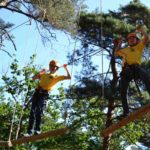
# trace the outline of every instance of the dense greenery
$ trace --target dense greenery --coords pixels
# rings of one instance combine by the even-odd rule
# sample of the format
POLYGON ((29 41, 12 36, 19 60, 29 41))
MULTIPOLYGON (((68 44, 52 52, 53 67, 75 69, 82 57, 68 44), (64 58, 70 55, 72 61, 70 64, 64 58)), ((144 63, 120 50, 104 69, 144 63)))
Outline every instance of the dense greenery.
MULTIPOLYGON (((51 150, 65 150, 69 149, 74 150, 97 150, 101 149, 106 150, 122 150, 131 144, 135 144, 140 141, 144 145, 150 148, 149 134, 150 130, 149 123, 150 123, 149 116, 145 116, 144 118, 131 123, 116 132, 111 136, 104 138, 100 137, 100 132, 106 127, 119 120, 119 115, 122 114, 122 109, 119 91, 119 71, 115 68, 120 68, 120 59, 114 59, 114 49, 116 45, 115 41, 121 34, 124 38, 124 45, 126 45, 126 35, 130 32, 136 30, 136 20, 143 20, 146 29, 149 34, 149 27, 150 9, 145 6, 138 0, 134 0, 125 6, 123 6, 117 11, 111 11, 102 14, 96 11, 91 13, 85 11, 81 11, 79 20, 76 20, 78 24, 78 31, 76 38, 81 40, 81 46, 72 53, 68 55, 69 62, 75 61, 74 64, 80 66, 81 70, 78 70, 78 74, 75 75, 77 82, 68 89, 64 89, 62 85, 59 89, 59 95, 49 95, 49 99, 47 103, 47 108, 44 114, 42 130, 47 131, 63 127, 68 124, 70 130, 69 134, 59 137, 50 138, 40 141, 17 146, 12 149, 26 150, 24 149, 51 150), (97 66, 93 60, 100 59, 102 52, 110 65, 107 72, 103 74, 99 73, 99 68, 103 65, 99 62, 97 66), (68 115, 66 123, 62 115, 64 112, 63 105, 66 100, 72 103, 71 107, 68 111, 68 115)), ((36 86, 36 82, 31 81, 31 77, 42 67, 37 67, 34 63, 35 54, 30 58, 30 62, 24 67, 19 66, 19 62, 15 59, 10 66, 10 71, 8 74, 4 74, 2 78, 3 83, 0 87, 0 120, 0 138, 7 141, 10 134, 10 126, 13 119, 13 111, 17 110, 14 117, 13 131, 11 134, 11 139, 15 138, 17 132, 19 130, 18 137, 22 137, 23 133, 25 133, 28 123, 28 118, 30 107, 30 99, 36 86), (17 129, 20 121, 20 130, 17 129)), ((79 1, 62 0, 58 1, 53 0, 21 1, 16 0, 8 1, 1 1, 0 9, 6 9, 29 17, 35 20, 40 25, 49 31, 48 39, 53 37, 51 30, 55 28, 56 29, 65 30, 71 32, 75 27, 74 22, 79 1)), ((140 93, 138 92, 134 82, 131 82, 128 95, 130 99, 130 106, 132 111, 136 110, 139 106, 143 106, 149 102, 149 95, 145 92, 145 88, 142 83, 138 81, 138 85, 140 88, 140 93)), ((10 23, 5 23, 1 18, 0 23, 0 37, 1 42, 0 49, 4 48, 3 44, 5 40, 10 40, 16 49, 13 36, 7 32, 13 25, 10 23), (5 34, 8 36, 3 36, 5 34)), ((144 51, 143 66, 150 73, 149 67, 150 65, 148 51, 149 43, 144 51)))
MULTIPOLYGON (((76 50, 76 54, 70 55, 71 60, 74 55, 82 59, 75 58, 75 63, 78 65, 82 64, 82 70, 76 75, 77 79, 81 81, 79 85, 75 86, 73 93, 80 97, 76 102, 76 104, 79 108, 78 113, 80 113, 83 108, 84 111, 78 116, 82 116, 86 111, 87 118, 90 118, 88 111, 96 111, 96 107, 99 109, 99 113, 93 113, 92 119, 90 119, 93 123, 90 129, 90 131, 94 128, 96 134, 104 128, 106 121, 106 126, 110 125, 117 120, 117 116, 122 113, 121 103, 119 91, 119 80, 118 82, 119 73, 117 74, 116 66, 121 67, 120 63, 120 59, 114 59, 114 55, 115 41, 121 34, 124 38, 123 44, 124 46, 127 44, 126 37, 128 33, 136 30, 136 24, 137 20, 143 20, 145 25, 144 27, 149 34, 149 20, 147 19, 150 15, 150 10, 139 1, 133 1, 126 5, 121 7, 117 12, 110 11, 106 13, 101 14, 97 12, 90 13, 82 12, 80 17, 79 24, 79 34, 82 44, 80 48, 76 50), (97 69, 92 60, 96 58, 96 54, 100 55, 103 50, 104 56, 110 63, 110 67, 104 76, 100 75, 97 69), (98 121, 102 120, 97 129, 97 125, 94 120, 98 121), (104 77, 104 95, 102 95, 103 81, 102 83, 104 77), (88 104, 95 99, 94 106, 92 104, 88 104), (107 106, 108 104, 108 111, 105 115, 107 106)), ((149 123, 146 118, 145 120, 137 121, 131 123, 125 128, 120 130, 115 134, 111 137, 107 137, 103 139, 103 149, 124 149, 128 145, 141 141, 148 146, 148 140, 141 140, 143 136, 147 135, 143 133, 149 133, 149 123)), ((130 107, 133 111, 137 109, 139 105, 143 106, 149 102, 149 95, 145 92, 145 88, 142 83, 138 81, 138 85, 140 88, 140 94, 138 91, 136 86, 134 82, 131 83, 128 95, 130 107), (138 95, 142 94, 142 96, 138 95)), ((149 57, 147 51, 149 48, 148 44, 144 53, 145 57, 143 57, 144 62, 143 64, 148 72, 149 70, 149 61, 148 63, 149 57)), ((90 123, 88 122, 85 124, 90 128, 90 123)), ((99 141, 101 146, 101 138, 99 141)), ((143 139, 148 139, 148 137, 143 139)))

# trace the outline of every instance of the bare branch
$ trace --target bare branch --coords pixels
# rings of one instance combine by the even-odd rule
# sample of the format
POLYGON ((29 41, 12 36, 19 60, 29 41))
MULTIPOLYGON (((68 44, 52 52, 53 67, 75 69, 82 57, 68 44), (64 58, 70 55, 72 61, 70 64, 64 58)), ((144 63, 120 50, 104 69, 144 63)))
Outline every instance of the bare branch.
POLYGON ((5 52, 6 53, 11 57, 13 56, 7 51, 3 49, 0 49, 0 50, 5 52))
POLYGON ((12 43, 14 47, 15 50, 17 50, 16 46, 12 38, 7 31, 6 29, 5 32, 9 39, 12 43))

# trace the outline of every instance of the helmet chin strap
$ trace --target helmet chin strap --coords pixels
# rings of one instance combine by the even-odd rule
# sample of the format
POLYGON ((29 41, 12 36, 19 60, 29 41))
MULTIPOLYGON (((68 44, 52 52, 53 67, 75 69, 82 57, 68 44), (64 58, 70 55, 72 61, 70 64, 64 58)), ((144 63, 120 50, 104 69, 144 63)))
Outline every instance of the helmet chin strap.
POLYGON ((60 69, 58 68, 60 67, 56 66, 56 70, 60 69))
POLYGON ((135 46, 139 43, 139 39, 137 39, 137 42, 133 44, 129 44, 128 42, 129 46, 135 46))
POLYGON ((51 69, 50 67, 50 72, 55 72, 60 68, 58 66, 54 66, 55 68, 51 70, 51 69))
POLYGON ((129 44, 129 46, 133 46, 137 45, 137 43, 135 44, 129 44))

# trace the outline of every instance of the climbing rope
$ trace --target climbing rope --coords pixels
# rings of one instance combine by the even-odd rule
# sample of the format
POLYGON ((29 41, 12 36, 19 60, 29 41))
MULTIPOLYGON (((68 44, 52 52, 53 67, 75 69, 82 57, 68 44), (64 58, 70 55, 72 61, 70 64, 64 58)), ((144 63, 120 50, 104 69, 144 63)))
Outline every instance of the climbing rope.
MULTIPOLYGON (((16 139, 18 139, 18 137, 20 129, 21 124, 24 111, 27 105, 29 104, 31 100, 30 100, 27 102, 24 100, 21 111, 18 125, 16 133, 16 139)), ((39 36, 38 36, 35 46, 35 53, 37 50, 38 43, 39 39, 39 36)), ((27 40, 26 43, 25 45, 27 45, 27 40)), ((22 79, 21 81, 23 81, 22 79)), ((30 31, 30 28, 29 29, 30 31)), ((28 39, 28 38, 27 37, 27 39, 28 39)), ((27 50, 27 47, 26 48, 27 50)))
MULTIPOLYGON (((101 57, 102 61, 101 60, 102 66, 102 76, 101 74, 102 82, 102 98, 104 98, 104 93, 105 95, 104 90, 104 52, 102 48, 102 53, 101 57)), ((100 11, 101 17, 100 30, 100 47, 102 47, 102 46, 103 42, 102 44, 103 33, 103 29, 102 16, 103 18, 102 13, 102 0, 100 0, 100 11)))
MULTIPOLYGON (((72 78, 73 73, 75 58, 75 54, 77 43, 78 38, 76 34, 75 42, 73 50, 73 55, 72 59, 73 57, 71 64, 70 63, 71 67, 71 73, 70 74, 72 78)), ((67 114, 69 108, 70 110, 71 108, 69 100, 66 100, 64 103, 64 119, 66 124, 66 120, 68 116, 68 112, 67 114)), ((80 12, 81 14, 82 3, 81 3, 78 11, 77 18, 77 28, 79 26, 80 12)), ((71 93, 71 86, 72 82, 71 84, 72 80, 72 79, 71 77, 69 85, 70 91, 71 93)))
MULTIPOLYGON (((12 119, 10 129, 8 141, 12 141, 11 140, 13 129, 13 127, 15 119, 16 109, 17 109, 16 106, 18 104, 15 103, 14 107, 12 119)), ((24 101, 24 104, 23 104, 20 116, 18 125, 16 133, 16 139, 18 139, 18 135, 20 130, 20 127, 21 123, 24 110, 25 103, 24 101)), ((9 32, 15 29, 16 29, 21 26, 31 21, 29 20, 27 21, 26 21, 15 27, 10 30, 9 31, 9 32)), ((26 44, 25 44, 27 47, 27 40, 26 40, 26 44)), ((15 102, 18 102, 16 100, 16 99, 15 97, 15 102)), ((20 83, 22 81, 21 79, 20 83)), ((29 38, 25 38, 27 39, 29 38)), ((30 30, 30 27, 29 28, 30 30)))
MULTIPOLYGON (((73 58, 72 56, 73 59, 71 65, 72 66, 71 69, 71 76, 72 78, 74 64, 75 58, 75 54, 77 43, 77 41, 78 39, 76 35, 75 42, 73 50, 73 58)), ((79 22, 81 10, 82 4, 81 2, 77 16, 77 28, 79 26, 79 22)), ((71 86, 71 81, 73 80, 70 80, 70 85, 68 86, 71 86)))
POLYGON ((21 124, 24 111, 25 107, 25 101, 22 107, 20 116, 18 125, 16 133, 16 137, 14 138, 18 139, 18 136, 20 129, 21 124))
POLYGON ((15 118, 16 110, 16 101, 14 106, 12 119, 10 129, 8 140, 8 142, 11 141, 11 137, 12 135, 14 122, 15 118))

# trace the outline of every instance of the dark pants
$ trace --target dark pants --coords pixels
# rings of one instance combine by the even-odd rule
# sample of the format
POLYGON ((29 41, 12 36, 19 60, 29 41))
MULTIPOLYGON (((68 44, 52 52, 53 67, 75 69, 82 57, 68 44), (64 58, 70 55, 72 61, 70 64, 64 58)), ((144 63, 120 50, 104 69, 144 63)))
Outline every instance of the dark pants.
POLYGON ((33 126, 34 126, 34 130, 39 131, 40 131, 41 127, 42 119, 43 111, 46 105, 46 102, 48 98, 48 93, 47 91, 37 90, 36 90, 31 99, 32 103, 30 114, 29 119, 28 133, 32 133, 33 126), (35 122, 35 127, 34 125, 35 122))
POLYGON ((125 116, 128 112, 129 114, 129 108, 127 100, 127 91, 129 84, 129 82, 133 79, 141 79, 145 85, 147 90, 150 96, 150 79, 148 75, 144 69, 139 66, 141 65, 126 65, 123 69, 123 71, 121 73, 121 81, 120 79, 121 92, 120 90, 121 94, 122 102, 124 114, 125 116))

